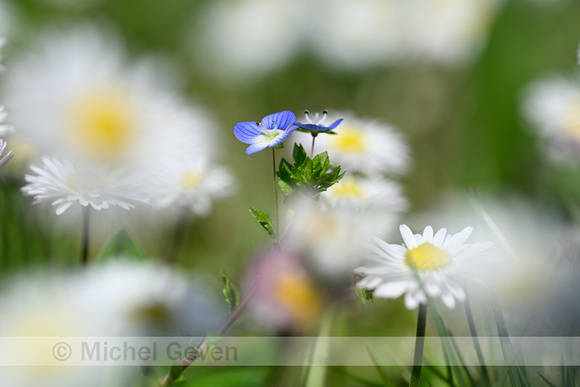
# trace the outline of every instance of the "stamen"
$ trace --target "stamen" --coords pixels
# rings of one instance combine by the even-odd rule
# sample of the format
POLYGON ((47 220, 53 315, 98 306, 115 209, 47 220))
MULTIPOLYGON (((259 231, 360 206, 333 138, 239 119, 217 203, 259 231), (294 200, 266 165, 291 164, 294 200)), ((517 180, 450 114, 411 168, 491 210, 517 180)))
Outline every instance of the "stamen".
POLYGON ((311 124, 314 122, 310 119, 309 114, 310 114, 308 110, 305 110, 304 112, 306 120, 309 121, 307 122, 311 124))

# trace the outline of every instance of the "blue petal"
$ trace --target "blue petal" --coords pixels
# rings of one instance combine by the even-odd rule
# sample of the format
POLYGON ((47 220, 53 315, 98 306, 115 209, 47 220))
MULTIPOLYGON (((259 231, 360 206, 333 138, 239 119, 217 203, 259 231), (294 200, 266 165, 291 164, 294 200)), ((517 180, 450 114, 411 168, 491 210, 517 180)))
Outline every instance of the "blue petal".
POLYGON ((344 119, 339 119, 337 120, 326 128, 329 130, 331 130, 337 127, 343 120, 344 119))
POLYGON ((249 144, 253 144, 254 140, 258 135, 262 134, 262 131, 256 122, 239 122, 233 127, 234 134, 238 140, 244 143, 249 144))
POLYGON ((295 123, 296 119, 296 115, 290 111, 281 111, 283 112, 274 113, 267 116, 263 118, 262 123, 263 126, 268 129, 272 129, 275 127, 282 130, 285 130, 295 123), (272 124, 275 123, 275 125, 272 124))
POLYGON ((253 144, 249 146, 246 150, 246 154, 249 155, 260 151, 268 147, 268 144, 262 143, 258 143, 260 144, 253 144))

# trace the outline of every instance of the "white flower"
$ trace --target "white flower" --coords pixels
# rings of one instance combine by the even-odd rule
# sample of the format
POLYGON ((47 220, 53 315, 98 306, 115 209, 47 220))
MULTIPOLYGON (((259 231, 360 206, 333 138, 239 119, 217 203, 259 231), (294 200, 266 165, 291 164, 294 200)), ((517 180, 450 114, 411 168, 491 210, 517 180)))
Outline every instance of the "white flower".
POLYGON ((152 205, 162 208, 172 206, 187 207, 198 216, 206 216, 211 212, 213 202, 232 195, 234 190, 234 180, 231 174, 223 167, 211 165, 209 160, 198 157, 184 157, 162 160, 150 177, 149 185, 152 193, 152 205))
POLYGON ((30 166, 37 175, 25 175, 25 179, 28 184, 22 188, 23 194, 34 197, 34 204, 49 200, 56 207, 56 214, 60 215, 75 203, 85 207, 90 205, 93 209, 98 210, 106 209, 113 206, 118 206, 126 210, 133 208, 133 202, 148 202, 148 198, 139 193, 139 178, 135 175, 126 175, 123 170, 116 170, 110 171, 105 168, 77 168, 68 161, 62 162, 56 159, 43 158, 43 167, 30 166))
POLYGON ((315 54, 330 67, 357 69, 391 63, 400 58, 401 50, 400 37, 401 31, 405 25, 400 0, 326 0, 316 2, 318 9, 309 13, 313 15, 324 15, 311 22, 317 26, 312 29, 312 38, 315 54))
POLYGON ((343 277, 360 264, 360 258, 364 250, 364 246, 369 243, 374 235, 385 232, 385 218, 390 224, 395 220, 394 215, 386 214, 382 217, 370 212, 363 212, 342 208, 336 208, 304 202, 296 205, 296 211, 288 222, 288 239, 286 246, 291 250, 303 256, 308 267, 322 277, 330 278, 343 277))
POLYGON ((488 31, 497 7, 499 0, 402 0, 400 5, 404 8, 405 22, 400 43, 404 46, 410 59, 422 62, 432 62, 444 65, 463 64, 479 52, 486 40, 488 31))
POLYGON ((548 146, 546 150, 549 156, 556 161, 564 160, 568 156, 578 157, 580 150, 580 78, 568 79, 561 77, 552 77, 537 81, 529 86, 525 91, 522 109, 525 116, 533 125, 543 139, 547 140, 548 146))
POLYGON ((408 202, 404 196, 401 185, 393 181, 387 179, 376 177, 372 178, 355 176, 347 174, 339 182, 331 187, 320 195, 321 199, 328 203, 333 207, 361 210, 367 210, 376 211, 382 209, 391 212, 399 213, 407 209, 408 202))
POLYGON ((68 286, 68 277, 49 278, 36 274, 28 273, 8 282, 4 281, 0 298, 0 337, 6 338, 13 337, 26 339, 38 336, 38 341, 22 344, 17 346, 9 345, 0 348, 0 362, 19 361, 21 365, 36 364, 43 364, 47 366, 4 367, 0 373, 0 385, 15 387, 30 387, 42 385, 47 387, 100 386, 103 382, 103 369, 99 367, 63 366, 58 363, 53 354, 54 342, 45 341, 41 338, 107 336, 110 332, 104 330, 100 320, 83 313, 72 306, 70 296, 80 289, 68 286))
POLYGON ((327 151, 332 164, 339 165, 345 170, 351 172, 361 172, 368 175, 372 175, 376 173, 403 174, 408 171, 410 162, 409 149, 401 135, 395 131, 393 127, 370 120, 361 119, 347 115, 341 125, 335 129, 336 135, 320 135, 316 138, 315 149, 316 153, 327 151))
POLYGON ((77 290, 71 296, 73 305, 102 323, 111 335, 122 334, 136 335, 141 334, 181 334, 185 332, 190 335, 204 335, 208 329, 215 328, 223 316, 219 308, 215 307, 215 301, 205 291, 202 284, 191 280, 167 266, 157 263, 131 261, 122 257, 113 257, 105 264, 95 266, 71 279, 71 287, 77 290))
POLYGON ((454 308, 456 300, 465 301, 466 295, 459 283, 464 279, 476 280, 478 273, 478 263, 489 254, 488 249, 493 245, 489 242, 464 244, 472 232, 472 228, 468 227, 453 235, 448 234, 444 227, 434 234, 433 228, 429 226, 425 227, 423 234, 415 234, 405 225, 400 225, 400 231, 405 244, 400 245, 389 244, 377 238, 371 250, 375 253, 369 258, 377 264, 370 266, 359 267, 356 272, 365 277, 358 282, 357 287, 374 290, 373 295, 380 298, 397 298, 405 293, 405 304, 408 309, 415 309, 419 303, 427 303, 427 297, 439 297, 447 307, 454 308))
MULTIPOLYGON (((114 38, 94 28, 85 26, 64 31, 48 33, 19 60, 14 61, 7 81, 5 97, 12 121, 22 135, 43 155, 54 156, 84 163, 134 165, 141 167, 155 152, 166 152, 181 141, 185 134, 194 136, 208 128, 197 119, 197 110, 190 109, 169 91, 156 69, 144 62, 128 63, 121 47, 114 38)), ((214 147, 208 142, 203 142, 210 150, 214 147)))
POLYGON ((239 81, 249 77, 260 76, 280 67, 290 60, 303 40, 304 31, 309 27, 305 18, 309 13, 309 3, 301 0, 247 0, 241 1, 219 0, 206 3, 209 5, 202 11, 200 21, 191 24, 195 27, 188 36, 186 42, 195 60, 209 72, 229 81, 239 81))

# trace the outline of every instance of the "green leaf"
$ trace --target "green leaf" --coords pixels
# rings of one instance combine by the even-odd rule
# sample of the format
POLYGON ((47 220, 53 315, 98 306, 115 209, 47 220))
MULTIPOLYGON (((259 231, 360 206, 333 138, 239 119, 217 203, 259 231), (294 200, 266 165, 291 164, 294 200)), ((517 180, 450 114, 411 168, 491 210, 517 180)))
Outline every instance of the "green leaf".
POLYGON ((224 272, 222 271, 221 276, 224 283, 223 294, 228 305, 230 312, 234 310, 239 305, 240 297, 240 291, 224 272))
POLYGON ((295 165, 302 165, 307 158, 308 158, 307 154, 302 145, 298 144, 294 144, 293 154, 293 158, 295 162, 295 165))
POLYGON ((116 234, 108 243, 101 252, 97 258, 97 262, 102 263, 118 257, 128 257, 138 261, 146 261, 146 255, 144 251, 129 235, 126 230, 123 229, 116 234))
POLYGON ((373 291, 365 288, 361 288, 355 287, 355 293, 360 301, 364 304, 368 301, 372 303, 374 303, 373 295, 373 291))
POLYGON ((249 207, 249 210, 251 214, 256 220, 267 232, 269 237, 273 240, 277 239, 276 238, 275 230, 271 220, 269 214, 264 211, 259 210, 249 207))

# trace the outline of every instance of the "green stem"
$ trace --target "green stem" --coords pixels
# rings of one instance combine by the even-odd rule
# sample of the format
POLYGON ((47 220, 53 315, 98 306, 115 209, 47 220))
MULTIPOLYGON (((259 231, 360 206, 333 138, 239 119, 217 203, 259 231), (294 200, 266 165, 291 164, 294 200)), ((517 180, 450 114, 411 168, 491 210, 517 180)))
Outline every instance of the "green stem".
POLYGON ((310 157, 312 159, 314 155, 315 138, 317 137, 318 133, 318 132, 313 131, 315 132, 311 132, 312 138, 311 154, 310 157))
POLYGON ((273 184, 275 200, 275 232, 277 237, 279 230, 279 210, 278 195, 277 184, 276 167, 276 163, 275 150, 276 149, 272 148, 272 155, 273 177, 273 184))
POLYGON ((414 360, 411 378, 410 381, 410 387, 415 387, 419 386, 422 368, 422 363, 424 348, 424 341, 426 326, 427 304, 420 303, 419 307, 418 316, 416 335, 416 339, 414 355, 414 360))
POLYGON ((81 265, 86 266, 88 262, 89 240, 89 218, 90 210, 88 206, 82 208, 82 224, 81 247, 81 265))

